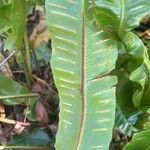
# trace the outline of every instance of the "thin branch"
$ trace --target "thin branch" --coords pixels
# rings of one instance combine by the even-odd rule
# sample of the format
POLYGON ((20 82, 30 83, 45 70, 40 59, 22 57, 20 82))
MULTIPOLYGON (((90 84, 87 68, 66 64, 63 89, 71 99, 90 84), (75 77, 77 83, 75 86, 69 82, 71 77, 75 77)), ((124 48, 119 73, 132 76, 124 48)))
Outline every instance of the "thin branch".
POLYGON ((24 73, 24 71, 22 70, 19 70, 15 71, 10 71, 13 73, 24 73))
POLYGON ((13 124, 14 125, 19 124, 20 126, 24 126, 25 127, 30 125, 30 123, 17 121, 11 119, 5 118, 0 117, 0 122, 1 122, 9 124, 13 124))
POLYGON ((11 54, 0 63, 0 66, 4 64, 9 58, 15 54, 15 52, 14 50, 11 54))
POLYGON ((27 100, 27 105, 25 113, 24 121, 22 122, 26 122, 27 118, 27 113, 29 109, 30 99, 30 97, 28 101, 27 100))

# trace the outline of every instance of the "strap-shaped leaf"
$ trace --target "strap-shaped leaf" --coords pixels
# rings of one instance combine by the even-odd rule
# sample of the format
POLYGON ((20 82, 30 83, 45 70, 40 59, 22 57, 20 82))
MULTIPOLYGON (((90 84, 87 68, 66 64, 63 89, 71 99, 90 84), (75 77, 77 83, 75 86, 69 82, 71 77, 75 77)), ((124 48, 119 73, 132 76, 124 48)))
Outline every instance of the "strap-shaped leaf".
POLYGON ((112 26, 119 35, 121 37, 123 37, 125 33, 124 31, 128 31, 135 28, 139 23, 142 18, 146 15, 150 13, 150 8, 149 10, 150 5, 150 1, 148 0, 116 0, 95 0, 95 4, 97 7, 97 12, 96 16, 98 20, 98 17, 101 21, 100 24, 106 27, 107 26, 112 26))
POLYGON ((52 53, 51 64, 55 82, 59 93, 60 101, 59 127, 56 139, 56 150, 84 150, 99 149, 108 150, 111 138, 114 121, 115 111, 115 85, 117 81, 115 76, 107 75, 113 69, 114 69, 117 56, 117 48, 111 43, 115 42, 110 38, 112 34, 104 32, 96 27, 96 24, 92 16, 92 6, 91 1, 81 0, 46 0, 46 9, 48 25, 49 25, 52 42, 53 51, 52 53))

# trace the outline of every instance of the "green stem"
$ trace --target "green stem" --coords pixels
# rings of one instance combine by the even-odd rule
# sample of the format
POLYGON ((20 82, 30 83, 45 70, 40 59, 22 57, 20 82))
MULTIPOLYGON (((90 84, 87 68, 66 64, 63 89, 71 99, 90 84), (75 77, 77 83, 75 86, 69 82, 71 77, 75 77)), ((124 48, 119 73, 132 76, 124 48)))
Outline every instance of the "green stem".
POLYGON ((26 75, 29 88, 32 82, 32 70, 31 61, 30 52, 28 39, 27 34, 25 31, 24 37, 25 51, 25 62, 27 70, 26 68, 26 75))
POLYGON ((29 93, 31 94, 26 94, 12 95, 4 96, 0 96, 0 100, 7 99, 21 98, 29 98, 34 97, 38 97, 40 96, 36 93, 29 93))
POLYGON ((48 147, 44 147, 38 146, 40 147, 36 146, 0 146, 0 148, 1 150, 8 149, 21 149, 19 150, 25 149, 38 150, 49 150, 49 148, 48 147))
POLYGON ((125 13, 125 1, 123 0, 120 1, 121 9, 120 18, 119 31, 119 35, 122 40, 123 37, 124 32, 123 34, 124 31, 124 21, 125 17, 124 19, 125 13))

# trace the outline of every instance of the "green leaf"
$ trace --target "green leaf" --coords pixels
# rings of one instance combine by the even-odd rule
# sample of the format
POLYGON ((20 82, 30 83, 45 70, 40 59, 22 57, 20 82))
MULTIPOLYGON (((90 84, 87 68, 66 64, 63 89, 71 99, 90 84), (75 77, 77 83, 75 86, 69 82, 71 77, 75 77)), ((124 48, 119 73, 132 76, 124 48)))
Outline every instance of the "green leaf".
POLYGON ((14 41, 14 37, 12 33, 9 33, 4 43, 4 51, 9 50, 11 52, 15 50, 14 41))
POLYGON ((127 114, 128 115, 133 114, 133 113, 138 111, 138 108, 135 107, 132 100, 133 92, 133 84, 129 79, 129 75, 123 70, 119 70, 118 73, 118 80, 117 93, 116 91, 117 97, 117 101, 119 105, 120 109, 121 107, 122 112, 127 114))
POLYGON ((144 132, 137 133, 134 135, 131 141, 132 142, 130 142, 122 149, 125 150, 136 150, 134 149, 143 150, 149 150, 150 148, 150 141, 149 143, 150 136, 150 132, 146 131, 142 131, 144 132))
MULTIPOLYGON (((116 32, 115 33, 118 38, 119 51, 118 68, 122 68, 128 74, 128 78, 132 81, 132 86, 128 89, 132 89, 130 92, 130 96, 132 100, 135 107, 139 107, 143 111, 147 110, 146 105, 150 106, 149 98, 148 98, 150 94, 150 86, 149 82, 150 72, 150 64, 149 57, 147 54, 147 50, 144 46, 143 42, 135 35, 130 31, 135 28, 143 17, 150 13, 150 1, 144 0, 136 0, 138 1, 130 0, 117 0, 119 1, 111 0, 96 0, 95 2, 96 8, 95 13, 96 11, 95 17, 97 21, 98 24, 104 28, 110 28, 112 33, 116 32), (132 90, 132 95, 131 93, 132 90)), ((120 99, 130 99, 126 93, 126 97, 120 99)))
POLYGON ((142 0, 141 4, 141 0, 137 0, 135 3, 133 0, 117 0, 119 1, 111 0, 96 0, 95 3, 96 7, 95 14, 96 22, 105 28, 109 28, 110 27, 112 31, 110 32, 115 32, 115 33, 118 38, 119 44, 121 44, 121 47, 119 47, 119 51, 124 51, 123 55, 126 55, 127 57, 125 66, 124 66, 127 72, 130 73, 142 65, 144 58, 144 52, 145 50, 143 42, 134 34, 130 31, 136 26, 133 25, 133 26, 129 28, 129 25, 134 24, 137 24, 137 19, 140 23, 140 19, 147 13, 150 13, 150 11, 146 11, 148 7, 149 5, 150 7, 150 2, 146 0, 142 0), (135 10, 136 14, 132 12, 135 10), (136 20, 134 19, 132 18, 136 18, 136 20), (139 11, 140 13, 137 12, 139 11))
POLYGON ((144 124, 144 129, 150 131, 150 121, 144 124))
POLYGON ((3 0, 1 0, 0 3, 0 7, 4 5, 5 4, 3 0))
POLYGON ((0 32, 4 32, 5 31, 9 28, 10 28, 11 20, 11 7, 12 7, 9 3, 8 5, 4 5, 0 7, 0 32))
MULTIPOLYGON (((28 89, 24 87, 17 82, 12 79, 7 78, 1 75, 0 76, 0 97, 3 96, 19 95, 20 94, 28 94, 30 93, 28 89)), ((13 105, 26 103, 28 99, 24 98, 15 99, 15 98, 13 99, 7 99, 1 100, 2 103, 6 105, 13 105)))
POLYGON ((35 128, 31 129, 28 133, 24 133, 20 135, 16 135, 9 141, 7 145, 14 146, 48 146, 50 147, 53 141, 50 138, 47 134, 47 133, 42 130, 39 128, 35 128))
POLYGON ((24 34, 26 26, 26 19, 27 11, 26 0, 13 0, 12 7, 11 17, 12 25, 12 29, 15 41, 16 47, 17 50, 21 50, 22 45, 23 41, 24 34))
POLYGON ((55 82, 59 93, 60 101, 59 127, 56 139, 56 149, 59 150, 66 149, 73 150, 71 149, 77 150, 101 149, 108 150, 111 137, 115 114, 115 85, 117 81, 116 76, 106 75, 109 73, 115 68, 115 63, 117 56, 117 49, 115 40, 111 39, 111 33, 104 32, 96 27, 96 23, 94 20, 92 15, 93 11, 93 7, 90 2, 81 0, 76 1, 74 0, 70 1, 66 0, 46 0, 46 12, 48 25, 50 29, 53 50, 52 53, 51 64, 55 82))
MULTIPOLYGON (((129 76, 124 70, 120 70, 118 73, 118 83, 119 81, 117 88, 117 102, 119 106, 121 112, 120 113, 126 118, 124 119, 129 121, 127 122, 135 128, 139 130, 143 129, 143 125, 149 120, 148 117, 147 113, 146 111, 142 112, 142 110, 141 110, 134 105, 133 100, 135 100, 135 97, 132 96, 135 96, 137 93, 133 90, 138 89, 142 90, 141 89, 138 83, 138 88, 137 86, 135 89, 135 86, 137 83, 135 83, 129 80, 129 76)), ((123 126, 124 126, 124 120, 119 113, 116 119, 117 121, 117 125, 119 122, 119 128, 123 126), (119 121, 120 120, 121 118, 121 121, 119 121), (123 123, 122 125, 120 124, 123 123), (118 117, 118 120, 117 119, 118 117)), ((138 76, 138 73, 137 75, 139 78, 137 78, 137 81, 141 82, 139 81, 143 78, 140 79, 140 77, 144 77, 142 76, 138 76)), ((127 130, 129 129, 128 127, 127 130)), ((124 133, 124 128, 123 131, 124 133)), ((142 97, 138 97, 140 98, 142 97)), ((140 100, 142 99, 138 99, 140 100)))
MULTIPOLYGON (((0 98, 6 96, 12 96, 24 94, 30 94, 29 90, 21 85, 17 82, 12 79, 7 78, 1 75, 0 76, 0 98)), ((11 99, 10 98, 6 99, 0 100, 1 103, 5 105, 11 105, 28 104, 29 106, 29 108, 27 112, 26 113, 29 120, 35 121, 36 119, 34 108, 35 108, 35 104, 36 102, 34 98, 15 98, 11 99)))

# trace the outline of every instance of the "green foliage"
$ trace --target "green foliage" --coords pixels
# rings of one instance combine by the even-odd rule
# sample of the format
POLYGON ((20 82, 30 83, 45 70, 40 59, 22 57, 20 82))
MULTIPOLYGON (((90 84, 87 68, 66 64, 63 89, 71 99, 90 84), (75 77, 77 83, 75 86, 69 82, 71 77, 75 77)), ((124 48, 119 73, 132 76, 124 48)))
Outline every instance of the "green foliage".
MULTIPOLYGON (((115 62, 116 64, 115 72, 118 77, 117 94, 117 101, 121 110, 122 120, 122 126, 125 120, 127 125, 130 122, 133 127, 130 131, 130 124, 128 127, 130 135, 138 129, 142 129, 145 122, 150 121, 146 115, 146 111, 149 107, 149 98, 150 94, 149 85, 150 64, 149 57, 147 53, 147 49, 144 45, 142 40, 137 37, 132 31, 136 27, 138 26, 140 21, 146 14, 150 13, 150 2, 146 0, 136 0, 138 1, 128 0, 125 1, 121 0, 98 0, 85 2, 85 1, 72 2, 58 0, 54 2, 51 0, 47 0, 46 3, 47 19, 51 34, 53 50, 51 64, 56 85, 59 92, 60 100, 60 117, 59 128, 57 136, 56 145, 56 149, 65 148, 64 141, 70 141, 69 149, 89 149, 91 145, 96 145, 96 141, 100 145, 105 143, 104 149, 108 149, 108 137, 105 135, 104 141, 97 141, 98 137, 100 138, 101 134, 98 135, 95 133, 91 136, 90 129, 91 131, 94 123, 96 127, 96 120, 97 118, 92 111, 98 109, 96 103, 97 99, 94 99, 94 93, 97 89, 102 94, 104 89, 101 88, 109 75, 108 73, 114 69, 115 62), (66 134, 66 130, 71 135, 62 140, 62 137, 66 134), (94 80, 98 82, 94 86, 92 82, 94 80), (118 51, 118 58, 116 62, 117 53, 118 51), (98 83, 99 79, 103 82, 98 83), (89 102, 92 98, 93 102, 89 102), (96 23, 95 22, 93 16, 95 17, 96 23)), ((101 105, 100 109, 106 110, 106 105, 101 105)), ((100 123, 99 130, 104 125, 105 121, 100 123)), ((105 114, 100 114, 97 116, 105 118, 105 114)), ((109 81, 112 86, 116 82, 109 81)), ((113 106, 109 110, 113 111, 113 106)), ((113 77, 114 76, 110 76, 112 81, 113 77)), ((105 90, 109 89, 105 86, 105 90)), ((109 95, 106 91, 105 95, 109 95)), ((102 97, 98 97, 99 101, 102 97)), ((110 122, 113 123, 113 118, 110 122)))
POLYGON ((125 36, 126 32, 127 32, 139 25, 140 20, 146 15, 150 13, 149 7, 150 5, 150 1, 144 0, 136 0, 138 1, 130 0, 117 0, 119 1, 111 0, 95 0, 96 10, 95 17, 96 15, 97 20, 101 20, 100 25, 104 27, 112 27, 117 34, 122 38, 125 36))
POLYGON ((8 30, 10 28, 11 22, 11 16, 10 18, 11 10, 11 5, 9 4, 2 4, 4 5, 0 6, 0 33, 1 33, 8 30))
POLYGON ((3 4, 0 8, 0 33, 3 33, 4 31, 5 35, 8 31, 10 35, 10 31, 11 33, 12 31, 13 35, 12 39, 14 42, 17 50, 21 50, 23 41, 24 33, 26 28, 26 24, 27 8, 27 4, 26 0, 21 0, 23 1, 17 0, 12 0, 8 3, 3 3, 3 4))
MULTIPOLYGON (((118 120, 120 118, 121 123, 117 120, 116 122, 122 131, 130 134, 134 131, 135 132, 134 128, 139 129, 143 129, 146 122, 149 122, 149 118, 146 111, 149 109, 150 105, 149 96, 150 98, 150 83, 149 79, 150 75, 150 62, 148 54, 148 49, 144 45, 142 41, 135 35, 131 32, 139 23, 142 18, 146 15, 150 13, 149 6, 150 8, 150 2, 146 0, 136 0, 138 1, 129 0, 125 1, 121 0, 117 1, 113 0, 112 1, 106 0, 100 1, 102 0, 97 0, 95 6, 96 4, 96 11, 95 16, 98 24, 104 28, 109 30, 115 34, 118 38, 118 49, 119 55, 116 66, 118 78, 117 101, 121 109, 120 115, 118 113, 118 120), (123 124, 126 124, 126 128, 122 128, 123 124), (135 116, 134 120, 130 121, 129 118, 133 118, 135 116), (133 125, 128 127, 128 124, 133 125)), ((135 135, 132 140, 124 149, 148 149, 149 143, 148 137, 150 132, 144 131, 135 135)))
POLYGON ((15 49, 14 38, 12 33, 8 33, 7 37, 4 44, 4 51, 9 50, 11 52, 15 49))
POLYGON ((106 74, 110 73, 115 67, 115 63, 117 56, 117 48, 112 37, 112 35, 97 28, 93 16, 93 7, 89 1, 73 1, 47 0, 46 3, 47 21, 49 26, 53 49, 52 53, 51 64, 56 85, 59 92, 60 102, 59 129, 56 138, 56 150, 67 149, 104 149, 108 149, 111 138, 111 134, 115 116, 115 85, 117 82, 116 76, 106 74))
POLYGON ((137 133, 134 135, 132 141, 126 145, 123 149, 124 150, 133 150, 137 149, 142 150, 149 150, 150 148, 150 141, 149 143, 150 136, 150 132, 148 131, 142 131, 144 132, 137 133))
MULTIPOLYGON (((0 76, 0 96, 8 96, 15 95, 26 94, 30 93, 28 89, 24 87, 17 82, 12 79, 7 78, 1 75, 0 76)), ((6 105, 13 105, 26 103, 28 99, 25 98, 21 99, 20 98, 18 99, 13 98, 16 100, 9 99, 1 100, 2 103, 6 105)))
MULTIPOLYGON (((15 55, 19 61, 18 57, 22 59, 22 51, 25 55, 24 56, 26 63, 32 64, 29 61, 30 55, 26 56, 27 55, 27 51, 23 52, 25 48, 26 49, 28 50, 28 54, 30 54, 29 45, 28 40, 26 34, 27 27, 26 26, 27 20, 27 16, 29 9, 36 4, 39 5, 44 5, 44 1, 42 0, 35 0, 31 1, 25 0, 0 0, 0 37, 1 35, 4 41, 4 46, 3 51, 7 50, 12 51, 16 50, 15 55), (25 36, 27 40, 25 42, 25 36)), ((25 115, 28 119, 28 121, 36 121, 36 115, 35 113, 36 99, 32 97, 35 97, 39 95, 35 93, 31 93, 30 90, 20 84, 12 79, 9 79, 1 75, 0 76, 0 101, 2 105, 27 105, 28 107, 25 111, 25 115)), ((8 145, 14 146, 15 149, 17 149, 17 146, 46 146, 50 147, 54 141, 42 130, 38 128, 32 128, 28 133, 24 133, 20 135, 16 135, 11 139, 6 147, 6 150, 9 146, 10 150, 12 148, 8 145)), ((44 54, 39 55, 41 58, 44 54)), ((45 56, 49 58, 46 59, 50 59, 50 56, 45 56)), ((30 149, 33 147, 29 147, 26 149, 30 149)), ((23 60, 17 62, 21 63, 23 60)), ((29 72, 29 66, 28 68, 27 72, 29 72)), ((18 64, 21 65, 23 64, 18 64)))
POLYGON ((30 108, 29 106, 29 109, 27 113, 27 116, 30 120, 35 121, 35 111, 34 113, 35 102, 36 102, 34 98, 17 98, 14 96, 24 94, 30 94, 29 90, 21 85, 17 82, 12 79, 7 78, 1 75, 0 76, 0 99, 2 100, 0 100, 2 104, 7 105, 14 105, 25 104, 29 104, 30 108), (2 99, 2 97, 4 98, 6 96, 14 97, 12 100, 12 98, 8 98, 2 99))
POLYGON ((119 55, 116 66, 119 81, 117 91, 117 99, 121 109, 127 118, 136 112, 141 111, 145 112, 146 109, 149 108, 149 95, 150 97, 149 88, 149 77, 150 69, 149 65, 150 65, 149 57, 147 54, 147 49, 139 38, 131 32, 139 23, 142 18, 147 14, 150 13, 149 6, 150 6, 150 2, 146 0, 138 1, 129 0, 125 1, 121 0, 117 1, 112 0, 112 1, 105 0, 101 1, 102 0, 96 0, 96 11, 95 16, 98 24, 104 28, 108 29, 117 36, 118 49, 119 55))
POLYGON ((12 24, 12 31, 14 36, 16 48, 17 50, 21 50, 23 41, 24 34, 26 26, 26 19, 27 11, 26 0, 13 0, 12 7, 11 20, 12 18, 11 26, 12 24))
MULTIPOLYGON (((66 149, 101 149, 108 149, 111 138, 112 130, 115 118, 116 98, 117 100, 116 122, 115 126, 131 137, 134 132, 142 130, 147 130, 134 135, 131 142, 125 146, 124 150, 141 149, 150 149, 149 142, 150 135, 149 130, 150 126, 149 113, 150 103, 149 99, 150 95, 150 71, 149 48, 149 41, 143 41, 135 35, 132 30, 139 25, 140 20, 145 16, 150 13, 150 1, 146 0, 85 0, 46 0, 45 4, 46 8, 47 21, 50 29, 53 49, 51 63, 53 73, 56 85, 59 93, 60 101, 59 127, 56 139, 56 146, 57 150, 66 149)), ((22 48, 24 35, 26 34, 26 17, 30 6, 40 5, 44 5, 44 0, 34 0, 30 1, 22 0, 12 0, 8 1, 0 1, 0 32, 5 38, 5 42, 4 49, 14 49, 14 44, 19 53, 22 48)), ((25 144, 31 142, 29 145, 35 145, 40 140, 42 145, 47 145, 50 140, 40 129, 31 130, 28 137, 26 134, 16 136, 9 142, 12 144, 18 144, 18 139, 21 139, 19 145, 25 144), (44 139, 35 139, 32 137, 39 137, 42 135, 44 139)), ((0 76, 0 96, 16 95, 24 93, 29 94, 28 90, 10 79, 0 76)), ((2 104, 12 105, 26 103, 28 99, 22 98, 13 100, 9 99, 2 100, 2 104)), ((43 44, 35 52, 39 59, 44 56, 48 60, 51 56, 43 50, 39 53, 43 48, 43 44)), ((35 120, 33 111, 36 103, 33 101, 31 109, 28 113, 28 118, 35 120)), ((26 46, 28 49, 28 42, 26 46)))

